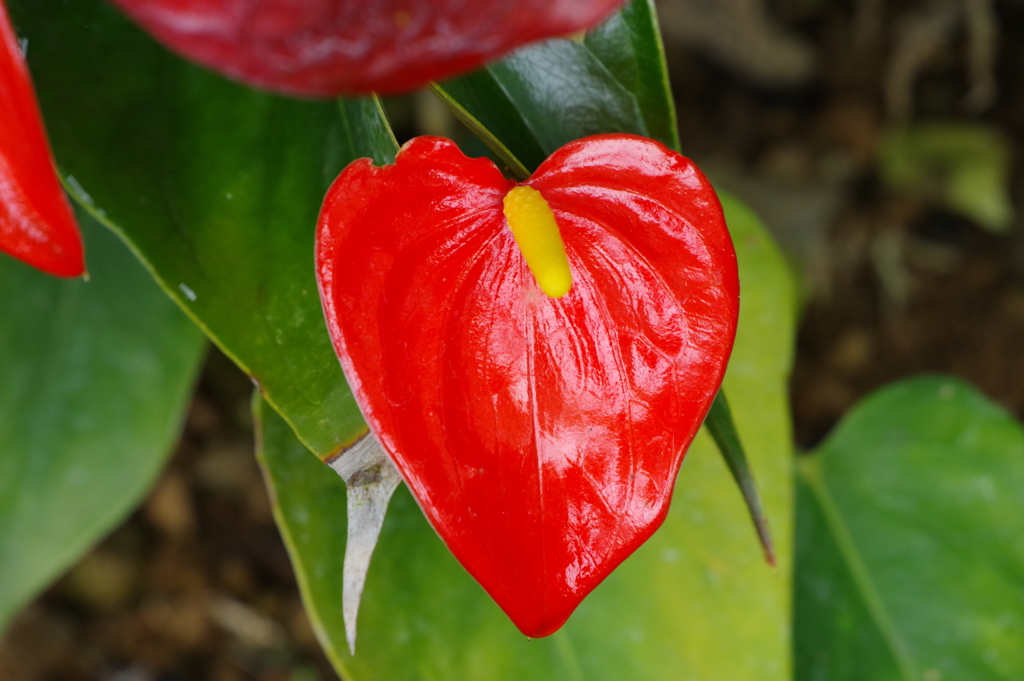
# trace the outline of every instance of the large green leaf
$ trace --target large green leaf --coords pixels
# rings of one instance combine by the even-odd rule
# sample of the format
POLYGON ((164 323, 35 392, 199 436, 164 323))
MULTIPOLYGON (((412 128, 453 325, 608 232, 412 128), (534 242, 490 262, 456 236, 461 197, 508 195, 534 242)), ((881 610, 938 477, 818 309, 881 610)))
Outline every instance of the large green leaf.
POLYGON ((371 156, 381 163, 392 158, 396 148, 373 100, 317 103, 284 99, 244 88, 177 59, 150 40, 107 3, 96 0, 19 0, 10 7, 20 34, 28 38, 28 57, 57 157, 81 199, 103 221, 124 236, 161 283, 218 345, 258 382, 269 401, 282 412, 308 447, 325 457, 365 428, 328 339, 314 280, 313 243, 317 214, 327 187, 344 165, 358 156, 371 156))
POLYGON ((674 108, 653 7, 648 0, 634 0, 579 43, 566 39, 556 39, 522 48, 505 59, 469 75, 447 81, 434 87, 435 93, 519 175, 531 173, 552 151, 580 137, 602 133, 624 132, 653 137, 678 150, 674 108))
POLYGON ((57 280, 4 256, 0 261, 0 625, 74 561, 133 508, 151 485, 176 439, 204 344, 202 334, 165 296, 115 235, 81 215, 91 280, 57 280))
POLYGON ((780 566, 774 570, 765 565, 741 496, 709 438, 701 433, 685 459, 669 518, 658 532, 585 600, 563 630, 544 640, 524 638, 445 549, 404 487, 395 494, 368 577, 359 621, 359 647, 354 658, 347 653, 342 611, 342 562, 345 551, 346 490, 333 471, 310 458, 282 420, 257 403, 262 429, 260 455, 275 502, 275 512, 293 560, 305 600, 326 651, 347 680, 458 679, 462 681, 524 679, 630 679, 718 679, 767 681, 789 679, 791 512, 790 436, 786 390, 794 317, 793 291, 782 259, 750 213, 726 198, 728 215, 739 253, 745 292, 738 341, 727 380, 740 433, 750 444, 750 462, 760 482, 780 553, 780 566))
POLYGON ((970 386, 952 377, 922 377, 885 388, 856 406, 814 456, 802 461, 798 522, 795 643, 797 679, 933 681, 952 679, 1004 680, 1024 677, 1024 428, 970 386))
POLYGON ((584 44, 636 98, 650 136, 678 152, 680 145, 673 101, 663 47, 653 0, 633 0, 598 27, 587 33, 584 44))

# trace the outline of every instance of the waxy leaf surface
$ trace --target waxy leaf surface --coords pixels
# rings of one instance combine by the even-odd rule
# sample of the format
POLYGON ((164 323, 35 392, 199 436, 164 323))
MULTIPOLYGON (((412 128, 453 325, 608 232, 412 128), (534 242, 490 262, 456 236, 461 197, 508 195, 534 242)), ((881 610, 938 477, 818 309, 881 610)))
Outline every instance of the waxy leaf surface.
POLYGON ((120 233, 165 289, 231 358, 258 382, 269 402, 283 413, 309 448, 325 458, 366 430, 328 339, 318 298, 312 261, 316 216, 327 188, 343 167, 356 158, 370 157, 383 164, 397 149, 372 99, 312 103, 287 99, 252 90, 187 63, 160 47, 110 4, 96 0, 20 0, 10 5, 15 24, 30 43, 28 55, 58 160, 79 196, 102 221, 120 233))
POLYGON ((802 459, 799 468, 794 634, 797 680, 906 681, 957 679, 988 681, 1024 678, 1024 484, 1024 427, 965 382, 951 377, 926 376, 888 386, 857 404, 813 455, 802 459))
POLYGON ((674 500, 663 526, 586 599, 562 629, 546 639, 527 640, 445 548, 404 486, 395 493, 369 573, 360 614, 358 651, 350 657, 345 641, 341 574, 345 547, 346 490, 336 474, 308 456, 285 422, 263 403, 260 453, 273 494, 276 516, 293 561, 306 605, 322 643, 342 678, 352 681, 421 681, 425 679, 567 681, 677 681, 681 679, 727 679, 731 681, 790 681, 791 465, 791 439, 786 384, 796 311, 787 265, 750 212, 725 196, 721 197, 736 248, 744 290, 736 343, 725 381, 735 418, 771 522, 779 558, 778 569, 766 567, 740 493, 708 436, 698 433, 682 466, 674 500))
POLYGON ((461 0, 172 0, 112 0, 166 45, 194 60, 244 82, 289 94, 326 97, 344 94, 377 92, 388 93, 414 89, 434 80, 470 70, 521 45, 541 39, 569 34, 595 25, 623 0, 493 0, 469 3, 461 0))
POLYGON ((657 16, 653 0, 631 0, 604 22, 587 33, 583 44, 635 98, 650 137, 658 140, 673 150, 680 151, 675 111, 657 16))
POLYGON ((519 175, 523 176, 534 170, 556 149, 574 140, 589 135, 620 132, 649 136, 637 99, 585 45, 564 39, 555 39, 521 49, 503 60, 471 74, 439 84, 433 90, 519 175))
POLYGON ((52 158, 21 45, 11 26, 4 1, 0 0, 0 250, 50 274, 67 277, 80 276, 84 271, 84 259, 81 237, 69 204, 54 170, 52 158))
POLYGON ((66 569, 136 506, 159 472, 177 438, 205 344, 202 334, 169 300, 124 245, 112 234, 83 214, 82 224, 90 254, 90 280, 58 280, 10 259, 0 260, 0 630, 13 614, 66 569))
POLYGON ((680 151, 674 108, 653 4, 648 0, 633 0, 588 34, 582 44, 566 39, 555 39, 524 47, 506 58, 477 71, 436 85, 434 90, 467 126, 482 138, 517 175, 526 176, 559 147, 581 137, 604 133, 623 132, 652 137, 675 151, 680 151))
POLYGON ((718 390, 735 335, 739 296, 735 256, 717 197, 702 174, 689 161, 652 140, 628 135, 606 135, 580 139, 555 152, 525 183, 546 199, 560 228, 574 282, 568 294, 553 300, 539 289, 507 226, 501 202, 513 186, 488 159, 467 159, 449 139, 416 137, 403 148, 393 165, 380 168, 365 160, 348 167, 327 193, 317 235, 317 269, 329 331, 367 422, 407 481, 434 527, 457 557, 528 636, 544 636, 558 628, 586 594, 654 531, 664 518, 680 462, 718 390))

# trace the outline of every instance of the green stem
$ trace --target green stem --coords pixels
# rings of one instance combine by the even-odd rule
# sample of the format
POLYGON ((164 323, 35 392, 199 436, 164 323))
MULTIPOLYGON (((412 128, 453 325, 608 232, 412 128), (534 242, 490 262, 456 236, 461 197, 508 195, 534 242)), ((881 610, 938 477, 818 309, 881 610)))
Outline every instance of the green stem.
POLYGON ((438 84, 432 82, 430 89, 452 112, 465 125, 491 149, 506 165, 510 173, 518 180, 524 181, 530 177, 531 173, 519 159, 488 129, 453 98, 438 84))

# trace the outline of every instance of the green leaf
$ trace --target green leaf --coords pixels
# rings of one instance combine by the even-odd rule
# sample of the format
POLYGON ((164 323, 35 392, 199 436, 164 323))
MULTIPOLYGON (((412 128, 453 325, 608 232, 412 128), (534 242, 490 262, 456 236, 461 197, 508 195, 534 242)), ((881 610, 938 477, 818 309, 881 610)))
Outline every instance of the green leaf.
POLYGON ((523 48, 504 60, 473 73, 435 86, 434 92, 522 178, 532 171, 553 151, 571 141, 592 134, 622 132, 650 136, 679 151, 675 112, 655 10, 651 0, 633 0, 586 36, 582 44, 567 40, 553 40, 523 48))
POLYGON ((529 46, 477 72, 436 85, 433 91, 520 176, 519 167, 531 173, 549 154, 570 141, 593 134, 622 132, 650 136, 647 120, 655 124, 654 137, 677 149, 673 103, 664 78, 666 71, 652 8, 643 0, 636 0, 604 24, 594 39, 581 44, 565 39, 556 39, 529 46), (642 111, 641 103, 651 110, 642 111))
POLYGON ((497 157, 505 163, 516 178, 525 179, 548 155, 531 132, 522 116, 517 114, 512 103, 490 70, 484 69, 462 77, 432 86, 432 90, 471 131, 487 144, 497 157))
POLYGON ((767 236, 750 216, 739 211, 730 222, 739 252, 741 275, 748 285, 734 357, 727 380, 740 433, 750 443, 749 462, 763 488, 765 506, 776 534, 781 566, 774 570, 765 565, 743 503, 728 470, 705 433, 698 436, 683 465, 669 517, 659 531, 587 598, 562 631, 539 641, 524 638, 448 552, 404 487, 395 493, 368 576, 360 614, 358 652, 351 658, 346 650, 341 595, 345 532, 346 500, 344 485, 333 471, 306 455, 287 427, 270 409, 256 405, 262 428, 260 455, 275 504, 275 513, 293 561, 307 607, 326 650, 342 676, 350 681, 422 679, 498 680, 707 679, 781 681, 790 678, 791 462, 786 383, 793 337, 794 296, 785 263, 767 236))
POLYGON ((507 96, 546 155, 567 143, 583 136, 600 133, 629 132, 646 135, 647 131, 635 97, 617 80, 586 46, 565 39, 556 39, 522 49, 487 68, 507 96))
POLYGON ((680 147, 674 104, 670 87, 667 67, 653 0, 633 0, 585 36, 584 44, 635 97, 644 118, 649 135, 678 152, 680 147))
POLYGON ((363 155, 385 162, 393 157, 396 146, 374 100, 317 103, 284 99, 244 88, 182 61, 160 48, 106 3, 91 1, 21 0, 11 5, 17 28, 29 41, 28 57, 58 161, 77 196, 100 219, 123 236, 164 287, 222 349, 257 381, 268 400, 281 411, 308 447, 324 458, 366 430, 326 334, 313 269, 313 244, 318 211, 328 185, 348 162, 363 155))
POLYGON ((1024 678, 1024 490, 1024 428, 970 386, 956 379, 933 376, 913 379, 882 389, 855 407, 816 453, 801 462, 797 551, 795 648, 797 679, 935 681, 950 679, 994 680, 1024 678))
POLYGON ((76 560, 135 507, 155 479, 176 439, 204 345, 202 334, 159 289, 117 237, 80 214, 91 280, 58 280, 4 256, 0 258, 0 554, 0 628, 19 609, 76 560))
POLYGON ((342 99, 338 100, 341 111, 341 121, 344 127, 344 131, 340 154, 346 159, 371 158, 376 165, 381 166, 394 162, 398 148, 398 144, 388 124, 380 102, 376 97, 360 99, 342 99))

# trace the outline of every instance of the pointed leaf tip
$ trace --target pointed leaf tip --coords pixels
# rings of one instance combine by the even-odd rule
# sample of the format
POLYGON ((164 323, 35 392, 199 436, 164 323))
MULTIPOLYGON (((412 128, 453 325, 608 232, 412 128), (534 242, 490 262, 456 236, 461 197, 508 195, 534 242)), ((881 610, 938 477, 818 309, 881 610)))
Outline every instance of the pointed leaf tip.
POLYGON ((767 516, 765 515, 755 481, 751 472, 723 389, 719 391, 704 422, 739 488, 747 506, 767 562, 771 567, 776 567, 776 558, 767 516))

